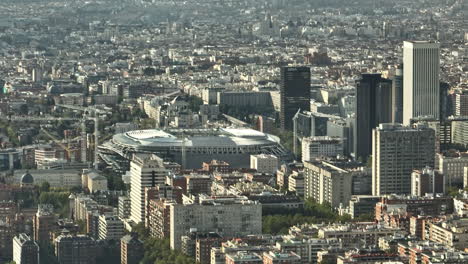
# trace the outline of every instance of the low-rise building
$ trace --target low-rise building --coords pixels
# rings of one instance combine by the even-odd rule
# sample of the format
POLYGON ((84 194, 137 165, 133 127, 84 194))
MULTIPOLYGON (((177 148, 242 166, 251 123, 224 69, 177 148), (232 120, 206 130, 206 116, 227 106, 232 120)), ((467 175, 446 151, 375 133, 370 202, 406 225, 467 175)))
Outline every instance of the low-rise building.
POLYGON ((462 219, 443 221, 439 223, 431 222, 427 222, 427 227, 429 231, 429 240, 432 241, 449 246, 449 247, 464 250, 468 244, 468 219, 462 219))
POLYGON ((244 197, 211 197, 204 195, 200 195, 195 197, 187 197, 185 204, 170 204, 170 239, 172 249, 180 249, 181 245, 181 237, 189 232, 189 230, 195 228, 200 232, 215 232, 223 236, 242 236, 254 234, 260 234, 262 229, 262 205, 256 202, 251 201, 244 197))
POLYGON ((284 252, 271 251, 263 253, 263 264, 298 264, 302 263, 301 261, 301 257, 295 253, 293 252, 284 252))

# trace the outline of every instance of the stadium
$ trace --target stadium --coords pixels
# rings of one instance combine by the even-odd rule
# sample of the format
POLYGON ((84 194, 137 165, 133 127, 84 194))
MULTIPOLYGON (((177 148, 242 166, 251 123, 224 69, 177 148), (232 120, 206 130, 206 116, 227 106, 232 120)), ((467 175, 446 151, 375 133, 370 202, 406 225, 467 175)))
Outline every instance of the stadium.
POLYGON ((250 154, 273 154, 283 161, 288 161, 292 159, 292 154, 281 145, 278 137, 251 129, 241 128, 219 128, 217 129, 173 129, 161 130, 157 129, 141 130, 137 130, 114 135, 112 139, 99 146, 99 155, 108 165, 112 166, 115 170, 123 172, 128 170, 129 162, 134 153, 152 153, 158 155, 166 161, 176 162, 187 169, 201 168, 202 162, 208 162, 214 159, 225 161, 235 168, 245 168, 250 166, 250 154))

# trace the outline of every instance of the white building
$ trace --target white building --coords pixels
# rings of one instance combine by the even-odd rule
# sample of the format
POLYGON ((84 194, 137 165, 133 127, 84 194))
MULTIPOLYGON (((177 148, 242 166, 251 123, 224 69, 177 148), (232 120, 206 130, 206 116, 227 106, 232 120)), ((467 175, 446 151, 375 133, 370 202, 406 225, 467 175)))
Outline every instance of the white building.
POLYGON ((338 167, 326 161, 312 161, 308 162, 304 162, 304 193, 305 199, 311 198, 320 203, 328 203, 333 207, 338 207, 347 204, 351 198, 352 192, 352 186, 353 172, 338 167))
POLYGON ((313 160, 317 158, 328 157, 335 157, 339 155, 343 155, 343 144, 342 140, 338 137, 320 136, 315 137, 307 137, 302 140, 302 161, 308 161, 313 160))
POLYGON ((304 196, 304 173, 302 172, 297 172, 295 171, 289 176, 288 181, 288 191, 296 193, 297 196, 302 197, 304 196))
POLYGON ((138 129, 138 125, 135 123, 127 122, 129 123, 116 123, 115 126, 115 133, 120 134, 120 133, 124 133, 129 131, 136 130, 138 129))
POLYGON ((223 236, 229 237, 262 234, 262 205, 256 202, 251 201, 244 197, 233 196, 229 197, 209 197, 205 195, 201 195, 196 197, 190 197, 184 196, 185 204, 170 204, 170 244, 172 249, 181 249, 181 237, 185 235, 192 229, 202 232, 216 232, 223 236))
POLYGON ((438 168, 445 177, 448 185, 452 186, 453 185, 459 185, 463 184, 464 180, 464 168, 468 166, 468 153, 460 153, 447 153, 446 155, 438 154, 437 155, 438 168))
POLYGON ((128 219, 131 213, 131 201, 129 197, 127 196, 120 196, 118 199, 118 215, 120 219, 128 219))
POLYGON ((13 238, 13 260, 16 264, 20 264, 39 263, 39 245, 34 241, 27 235, 22 233, 13 238))
POLYGON ((439 119, 440 98, 440 87, 439 74, 440 70, 439 47, 439 43, 432 43, 424 41, 405 41, 403 45, 403 62, 404 66, 403 83, 404 90, 403 103, 403 124, 409 125, 412 118, 423 117, 429 117, 435 119, 439 119))
POLYGON ((163 163, 163 160, 155 155, 135 154, 130 164, 130 171, 131 179, 130 188, 131 210, 131 214, 130 219, 136 223, 144 222, 145 216, 145 187, 153 187, 157 185, 164 184, 167 173, 163 163))
POLYGON ((34 180, 34 185, 39 185, 44 182, 48 182, 51 187, 70 187, 81 186, 82 182, 81 181, 81 175, 80 170, 70 169, 65 169, 61 170, 28 170, 30 171, 22 170, 15 170, 13 173, 13 179, 14 183, 21 183, 21 178, 25 173, 29 172, 32 176, 34 180))
POLYGON ((99 239, 106 240, 119 240, 125 235, 124 230, 124 225, 122 221, 116 216, 104 215, 100 215, 99 218, 99 225, 98 223, 99 231, 99 236, 98 234, 99 239))
POLYGON ((279 164, 278 158, 274 155, 263 154, 260 154, 256 155, 251 155, 250 158, 250 168, 255 169, 259 172, 264 173, 268 173, 275 174, 278 168, 279 164))
POLYGON ((94 193, 98 191, 107 191, 108 189, 108 185, 107 178, 98 173, 98 172, 94 170, 84 169, 82 175, 82 186, 83 188, 87 188, 91 193, 94 193))
POLYGON ((46 147, 41 148, 35 149, 34 154, 35 164, 39 166, 43 164, 46 161, 44 160, 48 160, 56 158, 56 150, 52 148, 46 147))

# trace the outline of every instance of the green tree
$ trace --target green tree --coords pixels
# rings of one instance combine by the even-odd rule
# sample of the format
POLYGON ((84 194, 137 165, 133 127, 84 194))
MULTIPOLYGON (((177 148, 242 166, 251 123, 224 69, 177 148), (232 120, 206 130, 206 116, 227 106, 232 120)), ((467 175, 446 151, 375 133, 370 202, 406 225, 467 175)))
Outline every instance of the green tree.
POLYGON ((159 239, 150 236, 148 231, 141 222, 132 229, 138 234, 140 239, 144 241, 144 250, 145 252, 141 263, 146 264, 165 264, 169 263, 180 264, 194 264, 195 260, 185 255, 178 251, 170 250, 169 239, 159 239))
POLYGON ((50 190, 50 183, 46 181, 44 182, 40 185, 39 190, 41 192, 49 192, 50 190))

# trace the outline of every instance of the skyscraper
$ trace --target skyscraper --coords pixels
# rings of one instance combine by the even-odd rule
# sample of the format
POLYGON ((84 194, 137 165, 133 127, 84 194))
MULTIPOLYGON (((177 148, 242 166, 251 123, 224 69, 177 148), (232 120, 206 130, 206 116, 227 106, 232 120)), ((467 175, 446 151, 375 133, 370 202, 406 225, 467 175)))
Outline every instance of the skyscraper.
POLYGON ((144 222, 145 216, 145 187, 154 187, 157 185, 164 184, 167 172, 163 164, 163 160, 155 155, 146 155, 143 154, 134 156, 130 166, 131 181, 130 185, 131 213, 130 219, 136 223, 144 222))
POLYGON ((281 128, 291 130, 293 125, 292 119, 299 109, 303 110, 310 111, 310 84, 311 82, 310 67, 283 67, 281 70, 281 86, 280 95, 281 107, 280 116, 281 128))
POLYGON ((405 41, 403 47, 403 61, 404 65, 403 76, 403 87, 404 91, 403 102, 403 124, 408 125, 411 123, 411 119, 420 117, 438 119, 440 108, 440 91, 439 74, 440 70, 439 63, 439 44, 422 41, 405 41))
POLYGON ((362 74, 361 78, 356 83, 356 102, 355 107, 356 119, 354 129, 354 149, 355 157, 366 159, 372 153, 372 130, 381 123, 388 123, 392 121, 392 83, 390 80, 382 78, 380 74, 362 74))
POLYGON ((403 65, 399 65, 396 71, 392 81, 392 122, 395 123, 402 123, 403 117, 403 65))
POLYGON ((13 242, 13 261, 17 264, 39 264, 39 245, 34 241, 27 235, 22 233, 14 237, 13 242))
POLYGON ((373 195, 398 194, 411 194, 411 174, 414 169, 426 168, 426 166, 433 167, 435 155, 435 131, 427 126, 421 126, 409 127, 398 124, 380 124, 378 128, 374 129, 372 137, 373 141, 372 162, 372 189, 373 195))

